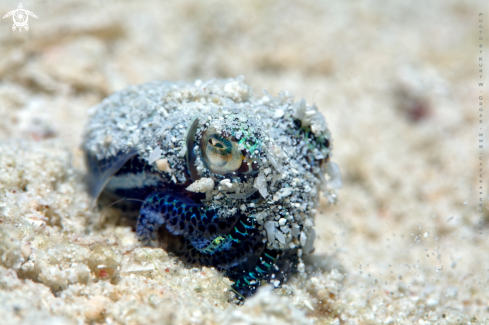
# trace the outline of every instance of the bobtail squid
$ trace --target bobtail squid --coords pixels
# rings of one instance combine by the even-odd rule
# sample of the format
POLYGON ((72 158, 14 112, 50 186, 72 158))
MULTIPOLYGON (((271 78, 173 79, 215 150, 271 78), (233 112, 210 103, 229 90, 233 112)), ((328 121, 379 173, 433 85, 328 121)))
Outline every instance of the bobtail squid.
POLYGON ((281 92, 275 97, 264 91, 261 97, 254 97, 251 88, 239 77, 234 79, 187 82, 153 82, 128 88, 109 96, 91 110, 89 122, 85 131, 83 147, 89 172, 88 181, 90 194, 96 199, 103 195, 113 199, 130 198, 141 201, 135 202, 136 232, 140 240, 148 243, 160 240, 176 243, 172 249, 185 263, 218 268, 234 282, 232 288, 240 299, 251 296, 264 280, 277 286, 285 282, 292 272, 303 269, 301 256, 312 252, 315 235, 314 220, 321 190, 329 202, 335 203, 341 183, 339 167, 331 161, 332 139, 324 119, 315 105, 308 106, 304 99, 295 103, 290 92, 281 92))

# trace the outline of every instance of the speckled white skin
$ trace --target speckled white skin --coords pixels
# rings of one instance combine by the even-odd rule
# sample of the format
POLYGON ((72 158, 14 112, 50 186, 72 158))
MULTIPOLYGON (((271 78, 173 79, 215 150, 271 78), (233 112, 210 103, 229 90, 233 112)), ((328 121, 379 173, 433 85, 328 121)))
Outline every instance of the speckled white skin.
MULTIPOLYGON (((205 205, 218 208, 221 217, 226 217, 240 210, 250 216, 254 216, 270 248, 277 249, 301 248, 304 253, 312 252, 314 239, 313 220, 319 198, 320 189, 324 191, 329 201, 336 202, 336 189, 342 186, 337 166, 332 163, 324 164, 322 168, 312 167, 308 160, 321 160, 331 156, 331 147, 309 150, 303 141, 295 141, 290 134, 290 120, 300 120, 302 126, 309 127, 316 138, 326 138, 331 144, 331 137, 323 117, 314 105, 308 107, 303 99, 295 104, 289 92, 281 92, 276 98, 266 93, 260 98, 253 97, 252 89, 244 83, 243 78, 231 79, 189 83, 154 82, 132 87, 108 97, 91 111, 91 118, 85 133, 84 151, 98 159, 104 159, 132 149, 154 167, 154 172, 165 182, 186 183, 189 177, 186 158, 187 150, 195 150, 196 156, 195 167, 199 176, 206 180, 206 186, 190 186, 188 190, 198 189, 206 194, 205 205), (237 173, 222 176, 211 172, 203 162, 201 150, 198 146, 202 131, 212 127, 218 131, 231 133, 244 127, 259 148, 250 154, 259 162, 259 171, 241 178, 237 173), (186 138, 191 124, 196 118, 200 121, 194 148, 186 148, 186 138), (165 158, 169 164, 169 172, 158 169, 156 162, 165 158), (247 199, 258 190, 263 199, 251 201, 247 199), (324 175, 326 171, 330 177, 327 181, 324 175)), ((238 132, 236 137, 245 136, 238 132)))

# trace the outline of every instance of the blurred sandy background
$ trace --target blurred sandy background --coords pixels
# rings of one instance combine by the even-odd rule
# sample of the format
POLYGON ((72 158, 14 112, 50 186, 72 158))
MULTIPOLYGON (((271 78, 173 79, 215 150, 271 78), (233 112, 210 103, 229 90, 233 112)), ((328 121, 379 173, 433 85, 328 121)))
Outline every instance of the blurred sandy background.
MULTIPOLYGON (((3 324, 81 324, 88 323, 129 324, 310 324, 476 324, 489 318, 489 222, 488 175, 485 171, 484 213, 477 213, 478 158, 481 151, 487 165, 488 150, 478 151, 477 97, 482 94, 489 98, 488 90, 477 87, 478 13, 483 11, 489 23, 489 11, 485 1, 204 1, 72 1, 23 1, 22 5, 40 18, 29 18, 29 31, 11 31, 12 18, 0 20, 0 313, 3 324), (88 109, 108 95, 127 86, 154 80, 191 80, 243 75, 259 97, 263 88, 273 94, 285 89, 319 107, 325 116, 334 139, 334 161, 341 166, 344 184, 337 207, 324 204, 316 218, 318 237, 307 278, 295 278, 284 288, 271 293, 266 289, 242 307, 227 303, 226 280, 211 270, 187 270, 162 250, 132 250, 137 244, 130 229, 116 226, 116 216, 93 210, 80 182, 85 172, 79 149, 88 109)), ((17 7, 18 1, 0 1, 0 16, 17 7)))

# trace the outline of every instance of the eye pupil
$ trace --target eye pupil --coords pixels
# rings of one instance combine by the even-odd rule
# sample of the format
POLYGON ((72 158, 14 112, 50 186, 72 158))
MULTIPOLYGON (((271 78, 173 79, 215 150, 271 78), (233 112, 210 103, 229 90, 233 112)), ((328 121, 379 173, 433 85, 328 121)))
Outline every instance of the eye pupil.
POLYGON ((224 147, 220 142, 216 140, 211 138, 210 140, 209 138, 209 143, 213 146, 214 146, 218 148, 224 148, 224 147))

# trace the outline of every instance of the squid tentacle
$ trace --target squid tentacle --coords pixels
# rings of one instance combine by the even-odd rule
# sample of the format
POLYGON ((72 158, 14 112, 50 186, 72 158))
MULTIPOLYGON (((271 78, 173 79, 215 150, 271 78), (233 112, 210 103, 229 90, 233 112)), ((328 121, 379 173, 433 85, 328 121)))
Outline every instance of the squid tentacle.
POLYGON ((290 274, 296 271, 297 259, 297 255, 288 251, 278 251, 269 249, 265 249, 260 256, 259 259, 251 270, 241 270, 237 272, 228 272, 228 276, 236 282, 231 287, 238 293, 237 297, 240 301, 245 297, 251 297, 263 281, 271 282, 272 281, 279 281, 273 284, 276 287, 282 283, 286 282, 290 274))
POLYGON ((238 266, 244 267, 245 264, 248 268, 252 267, 265 247, 262 236, 255 226, 253 218, 242 215, 232 230, 227 234, 216 238, 212 243, 202 248, 198 248, 192 245, 192 240, 188 240, 187 251, 184 256, 188 263, 196 263, 205 266, 214 266, 221 270, 229 270, 238 266))
POLYGON ((149 195, 141 207, 136 231, 141 240, 157 239, 159 228, 165 225, 166 229, 175 235, 182 235, 185 239, 186 244, 183 256, 186 261, 191 264, 199 264, 203 266, 213 266, 225 272, 235 282, 232 287, 237 294, 238 299, 251 296, 261 284, 262 281, 274 281, 285 282, 297 263, 296 250, 280 251, 268 249, 258 228, 253 217, 240 214, 227 218, 219 218, 214 210, 207 209, 185 197, 163 192, 156 192, 149 195))
MULTIPOLYGON (((227 233, 236 222, 237 217, 221 218, 216 214, 214 210, 208 209, 199 204, 194 202, 187 198, 178 195, 161 192, 156 192, 149 195, 141 207, 136 230, 137 235, 143 240, 156 239, 158 230, 164 223, 167 230, 176 235, 182 235, 186 238, 203 238, 208 242, 213 240, 218 236, 227 233)), ((207 244, 204 240, 203 245, 207 244)))

